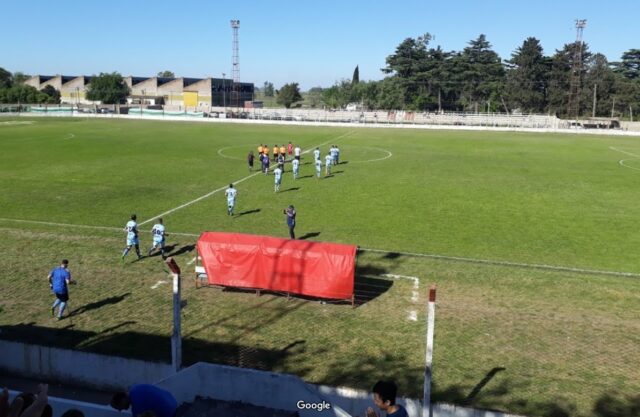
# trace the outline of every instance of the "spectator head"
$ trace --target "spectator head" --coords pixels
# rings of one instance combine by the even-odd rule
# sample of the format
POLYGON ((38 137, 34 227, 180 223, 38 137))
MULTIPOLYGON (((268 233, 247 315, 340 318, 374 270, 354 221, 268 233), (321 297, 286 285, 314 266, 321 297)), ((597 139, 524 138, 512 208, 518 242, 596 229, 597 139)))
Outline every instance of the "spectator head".
POLYGON ((374 394, 374 401, 376 405, 382 410, 386 411, 391 406, 395 405, 395 401, 397 392, 397 387, 395 383, 391 381, 378 381, 374 386, 372 390, 374 394))
POLYGON ((61 417, 85 417, 84 413, 81 411, 77 409, 69 409, 71 410, 67 410, 61 417))
POLYGON ((41 417, 52 417, 53 415, 53 411, 51 405, 47 404, 46 404, 42 412, 41 417))
POLYGON ((119 411, 128 409, 130 406, 130 399, 127 393, 122 391, 114 394, 111 400, 110 406, 119 411))

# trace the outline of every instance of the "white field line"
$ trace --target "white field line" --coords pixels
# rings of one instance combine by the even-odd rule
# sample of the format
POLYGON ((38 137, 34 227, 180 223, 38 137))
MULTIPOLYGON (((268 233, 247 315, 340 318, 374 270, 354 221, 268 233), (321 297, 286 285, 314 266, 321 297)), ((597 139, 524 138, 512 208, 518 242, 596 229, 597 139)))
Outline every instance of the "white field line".
MULTIPOLYGON (((364 252, 385 253, 395 253, 406 256, 422 257, 452 261, 457 261, 502 266, 550 270, 555 271, 572 272, 599 275, 607 275, 640 278, 640 273, 623 272, 604 270, 596 270, 561 266, 542 264, 534 264, 495 260, 452 256, 435 254, 408 252, 368 248, 360 248, 359 250, 364 252)), ((0 221, 14 222, 30 224, 38 224, 63 227, 70 227, 99 230, 103 230, 122 231, 123 228, 86 225, 69 224, 39 221, 4 218, 0 218, 0 221)), ((172 232, 170 234, 192 237, 199 237, 200 234, 172 232)))
POLYGON ((388 153, 385 157, 361 161, 349 161, 350 165, 352 163, 367 163, 381 161, 389 158, 393 156, 392 152, 382 148, 366 147, 363 148, 378 150, 384 152, 388 153))
POLYGON ((435 259, 473 263, 503 266, 550 270, 555 271, 571 272, 600 275, 608 275, 640 278, 640 274, 636 273, 601 270, 595 270, 569 267, 541 264, 531 264, 506 261, 450 256, 446 255, 417 253, 392 251, 379 249, 363 248, 358 249, 365 252, 390 253, 396 253, 407 256, 423 257, 435 259))
POLYGON ((75 138, 75 135, 73 133, 69 133, 68 135, 63 138, 64 139, 71 139, 75 138))
POLYGON ((156 281, 158 282, 149 288, 154 289, 155 289, 159 287, 160 285, 168 283, 168 281, 160 280, 158 281, 156 281))
MULTIPOLYGON (((116 227, 97 226, 89 225, 84 225, 50 222, 29 220, 25 220, 5 218, 0 218, 0 221, 15 222, 20 223, 33 224, 37 224, 60 227, 79 228, 114 231, 122 232, 124 228, 116 227)), ((197 234, 187 233, 171 232, 171 234, 176 235, 192 237, 198 237, 201 235, 197 234)))
POLYGON ((640 168, 635 167, 627 165, 623 162, 625 162, 629 160, 636 160, 634 159, 624 159, 619 161, 619 165, 620 165, 627 168, 635 170, 639 170, 640 172, 640 168))
MULTIPOLYGON (((404 279, 409 280, 413 282, 413 288, 411 300, 413 303, 417 303, 419 295, 418 293, 419 285, 419 277, 401 275, 391 274, 383 274, 376 276, 371 276, 374 278, 381 278, 404 279)), ((418 321, 418 315, 416 310, 407 310, 407 319, 410 321, 418 321)))
POLYGON ((633 157, 640 158, 640 156, 623 150, 613 147, 609 147, 610 149, 615 151, 620 152, 633 157))
MULTIPOLYGON (((152 217, 144 221, 139 223, 139 225, 143 225, 152 221, 158 218, 172 213, 209 197, 225 189, 229 186, 226 185, 197 198, 172 209, 166 211, 158 215, 152 217)), ((230 183, 236 184, 240 183, 262 173, 259 171, 243 178, 235 181, 231 181, 230 183)), ((316 146, 317 147, 321 146, 327 143, 333 142, 342 138, 354 132, 350 131, 346 133, 335 138, 329 140, 321 144, 316 146)), ((308 150, 302 153, 308 152, 308 150)))
POLYGON ((187 265, 191 265, 192 264, 196 261, 197 257, 195 257, 191 259, 187 264, 187 265))
MULTIPOLYGON (((228 185, 226 185, 188 202, 174 208, 152 217, 138 224, 141 226, 150 222, 151 222, 160 217, 162 217, 198 202, 211 196, 219 192, 228 188, 228 185)), ((256 172, 236 181, 231 181, 234 185, 240 183, 257 175, 261 174, 261 172, 256 172)))
MULTIPOLYGON (((633 157, 640 160, 640 156, 614 147, 609 147, 610 149, 633 157)), ((623 159, 618 161, 619 165, 620 165, 627 168, 640 171, 640 168, 635 167, 627 165, 623 162, 625 162, 632 159, 623 159)))

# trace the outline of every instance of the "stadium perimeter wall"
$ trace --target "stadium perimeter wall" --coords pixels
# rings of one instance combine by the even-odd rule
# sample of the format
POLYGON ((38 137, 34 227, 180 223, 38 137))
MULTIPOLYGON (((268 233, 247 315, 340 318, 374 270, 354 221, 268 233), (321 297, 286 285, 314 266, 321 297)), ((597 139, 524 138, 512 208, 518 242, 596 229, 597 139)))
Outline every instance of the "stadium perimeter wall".
POLYGON ((41 117, 72 117, 106 119, 133 119, 146 120, 215 123, 262 124, 269 125, 349 127, 354 128, 387 128, 441 130, 493 131, 541 133, 554 133, 623 136, 640 136, 640 126, 633 125, 633 130, 562 128, 531 128, 488 126, 451 125, 405 123, 385 123, 331 122, 320 121, 316 122, 255 119, 208 118, 200 117, 149 115, 92 114, 61 113, 55 114, 13 113, 0 113, 0 116, 41 117))
MULTIPOLYGON (((43 380, 53 380, 65 383, 81 384, 99 389, 122 390, 136 383, 146 383, 155 384, 172 392, 179 403, 192 402, 196 396, 225 401, 239 401, 256 405, 300 412, 301 417, 322 416, 347 417, 351 415, 363 415, 365 409, 374 403, 370 393, 355 389, 308 384, 296 376, 199 362, 174 374, 169 364, 143 361, 10 341, 0 340, 0 370, 43 380), (333 405, 331 409, 321 413, 314 410, 297 410, 296 403, 300 400, 311 403, 325 401, 333 405)), ((510 414, 454 406, 445 404, 435 404, 433 410, 433 417, 510 417, 510 414)), ((52 399, 56 417, 69 408, 91 408, 91 404, 59 399, 52 399)), ((403 398, 398 401, 405 406, 412 416, 421 416, 421 402, 415 399, 403 398)), ((114 410, 104 406, 94 405, 96 410, 84 414, 99 417, 115 417, 114 410)))

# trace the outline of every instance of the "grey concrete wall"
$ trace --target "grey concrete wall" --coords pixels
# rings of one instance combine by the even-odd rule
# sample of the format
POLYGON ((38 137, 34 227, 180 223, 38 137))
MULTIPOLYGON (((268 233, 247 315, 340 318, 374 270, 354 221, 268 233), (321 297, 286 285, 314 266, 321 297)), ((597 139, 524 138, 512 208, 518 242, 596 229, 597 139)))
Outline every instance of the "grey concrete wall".
MULTIPOLYGON (((299 412, 301 417, 324 416, 339 417, 362 416, 367 407, 374 406, 370 392, 341 387, 318 386, 306 383, 296 376, 206 363, 198 363, 175 374, 168 364, 146 362, 142 361, 0 340, 0 369, 20 375, 86 385, 96 388, 116 390, 125 389, 136 383, 152 383, 173 393, 179 403, 192 402, 196 396, 225 401, 238 401, 265 407, 299 412), (331 408, 320 412, 313 409, 301 409, 297 406, 299 401, 309 404, 331 403, 331 408)), ((433 407, 433 417, 508 417, 509 414, 438 404, 433 407)), ((70 408, 91 409, 86 415, 101 417, 116 417, 109 407, 99 406, 63 399, 51 399, 55 417, 70 408)), ((404 406, 412 417, 421 417, 421 401, 409 398, 399 398, 398 402, 404 406)))
MULTIPOLYGON (((375 407, 371 393, 364 391, 341 387, 320 386, 306 383, 296 376, 204 363, 198 363, 156 384, 172 392, 180 403, 193 401, 196 396, 225 401, 239 401, 256 405, 285 410, 299 411, 301 417, 324 416, 364 416, 368 407, 375 407), (311 410, 299 410, 296 403, 301 400, 308 403, 325 401, 333 407, 322 412, 311 410)), ((473 409, 444 404, 436 404, 433 408, 433 417, 511 417, 504 413, 473 409)), ((416 399, 400 398, 396 401, 405 407, 410 417, 422 417, 422 402, 416 399)))
POLYGON ((165 378, 173 373, 170 364, 147 362, 136 360, 95 354, 36 345, 0 340, 0 370, 4 370, 18 375, 38 378, 58 380, 64 382, 89 385, 95 388, 115 390, 120 389, 125 389, 136 383, 153 383, 165 378))
MULTIPOLYGON (((628 131, 640 132, 640 122, 628 122, 622 121, 621 124, 622 129, 624 129, 628 131)), ((640 118, 640 115, 638 115, 638 118, 640 118)))
POLYGON ((310 386, 297 377, 291 375, 202 363, 198 363, 156 384, 172 392, 179 403, 192 402, 196 396, 231 402, 238 401, 260 406, 289 411, 298 411, 301 417, 324 416, 349 417, 349 415, 334 404, 327 410, 319 411, 311 409, 298 409, 297 402, 302 401, 308 404, 331 403, 310 386))

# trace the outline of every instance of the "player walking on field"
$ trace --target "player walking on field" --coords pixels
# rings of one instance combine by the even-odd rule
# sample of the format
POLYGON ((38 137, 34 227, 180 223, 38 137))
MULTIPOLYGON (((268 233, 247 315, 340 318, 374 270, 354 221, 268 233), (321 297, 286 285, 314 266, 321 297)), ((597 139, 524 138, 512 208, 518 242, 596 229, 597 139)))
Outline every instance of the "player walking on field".
POLYGON ((127 245, 123 252, 122 257, 122 262, 134 245, 138 260, 142 258, 139 247, 138 232, 137 218, 136 214, 132 214, 130 219, 125 226, 123 230, 127 232, 127 245))
POLYGON ((300 163, 299 159, 293 159, 292 162, 292 167, 294 180, 297 179, 297 178, 299 174, 299 167, 300 163))
POLYGON ((277 192, 279 191, 281 183, 282 175, 282 171, 280 167, 278 166, 274 171, 274 191, 277 192))
POLYGON ((301 150, 300 146, 296 145, 294 149, 294 158, 300 162, 301 150))
POLYGON ((315 160, 315 164, 316 178, 318 179, 321 177, 321 173, 322 163, 320 159, 319 158, 315 160))
POLYGON ((226 191, 225 190, 225 195, 227 199, 228 215, 233 215, 233 212, 235 205, 237 193, 237 189, 234 188, 233 184, 230 184, 226 191))
POLYGON ((289 142, 287 148, 287 152, 289 156, 291 156, 293 151, 293 146, 291 142, 289 142))
POLYGON ((159 218, 157 222, 151 230, 153 242, 151 249, 148 252, 148 256, 151 256, 151 254, 155 249, 160 248, 162 259, 165 259, 165 237, 169 235, 166 232, 165 226, 163 224, 163 219, 159 218))
POLYGON ((325 176, 329 176, 331 173, 331 167, 333 159, 332 155, 329 152, 325 157, 325 176))
POLYGON ((320 157, 321 153, 319 149, 320 148, 316 148, 313 152, 314 156, 314 160, 316 161, 320 160, 320 157))
POLYGON ((60 266, 52 270, 47 277, 52 291, 56 297, 56 299, 51 308, 51 317, 56 317, 55 310, 59 305, 59 312, 58 310, 57 320, 63 319, 62 318, 65 308, 69 299, 67 285, 73 283, 70 272, 68 270, 68 259, 63 259, 60 266))
POLYGON ((252 170, 253 172, 254 160, 254 156, 253 151, 250 151, 248 155, 247 156, 247 160, 250 173, 252 170))

